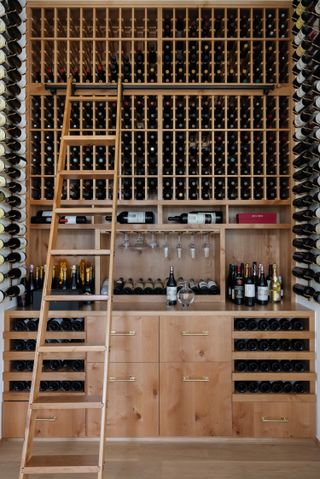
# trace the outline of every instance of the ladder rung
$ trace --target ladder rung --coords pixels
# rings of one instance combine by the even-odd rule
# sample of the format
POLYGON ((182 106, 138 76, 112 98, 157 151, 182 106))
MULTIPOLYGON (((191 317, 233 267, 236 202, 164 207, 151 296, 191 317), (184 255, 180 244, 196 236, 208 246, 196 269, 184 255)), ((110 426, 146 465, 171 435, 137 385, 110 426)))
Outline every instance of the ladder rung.
POLYGON ((78 146, 87 145, 103 145, 101 146, 113 145, 115 144, 116 136, 114 135, 66 135, 62 137, 62 139, 66 145, 78 146))
POLYGON ((57 250, 51 250, 51 255, 56 256, 109 256, 110 254, 110 250, 108 249, 80 249, 76 250, 74 249, 70 250, 66 249, 57 250))
POLYGON ((114 176, 114 171, 112 170, 63 170, 57 173, 61 175, 61 176, 66 177, 72 179, 100 179, 113 178, 114 176))
POLYGON ((63 208, 56 208, 54 211, 55 213, 63 215, 101 215, 110 214, 113 212, 112 208, 105 208, 101 207, 101 208, 97 207, 91 208, 72 207, 68 208, 67 207, 63 208))
POLYGON ((106 295, 96 295, 92 294, 85 295, 87 294, 75 295, 72 294, 68 295, 64 295, 60 294, 62 295, 46 295, 44 299, 46 300, 44 301, 108 301, 110 296, 106 295))
POLYGON ((74 343, 72 345, 67 343, 47 343, 37 349, 39 353, 51 353, 61 352, 61 354, 67 353, 80 352, 104 352, 106 349, 106 347, 102 345, 78 344, 74 343))
POLYGON ((48 455, 43 455, 41 456, 32 456, 23 469, 23 474, 61 474, 72 473, 76 474, 81 473, 97 473, 100 469, 98 465, 98 455, 66 455, 62 456, 48 455))
POLYGON ((81 396, 74 397, 68 396, 40 396, 32 405, 33 410, 60 409, 100 409, 104 406, 101 400, 98 396, 92 396, 85 395, 81 396))
POLYGON ((117 101, 117 97, 115 96, 97 96, 91 95, 85 96, 87 95, 84 95, 80 96, 73 96, 69 97, 69 100, 72 101, 101 101, 101 102, 105 101, 106 102, 117 101))

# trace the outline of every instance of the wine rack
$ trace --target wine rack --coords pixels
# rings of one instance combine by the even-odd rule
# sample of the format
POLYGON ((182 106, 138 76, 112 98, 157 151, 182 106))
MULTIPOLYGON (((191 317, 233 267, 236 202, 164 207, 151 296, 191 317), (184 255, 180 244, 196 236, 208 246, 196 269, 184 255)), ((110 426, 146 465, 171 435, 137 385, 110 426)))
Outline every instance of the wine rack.
POLYGON ((0 263, 1 267, 0 276, 0 303, 6 298, 11 299, 24 295, 25 288, 22 282, 26 274, 24 266, 26 259, 25 253, 26 249, 25 207, 26 203, 25 195, 26 191, 26 134, 25 130, 26 122, 25 108, 26 90, 26 31, 25 22, 26 14, 25 1, 19 2, 2 2, 0 16, 0 148, 0 219, 0 237, 1 248, 0 263))
POLYGON ((233 397, 235 401, 250 401, 250 397, 260 397, 274 395, 274 401, 278 397, 285 401, 287 396, 295 394, 307 395, 314 394, 315 381, 314 358, 314 324, 312 318, 286 317, 266 317, 262 318, 250 317, 248 318, 234 318, 232 335, 233 339, 233 374, 234 390, 233 397))
POLYGON ((302 4, 294 0, 293 24, 294 46, 294 81, 295 91, 294 96, 295 104, 294 109, 295 141, 294 152, 296 156, 293 162, 295 169, 293 176, 295 183, 293 190, 295 196, 293 204, 296 209, 293 215, 294 225, 293 232, 296 236, 293 241, 293 245, 296 250, 293 256, 293 260, 298 263, 292 270, 296 282, 293 286, 293 292, 309 300, 320 302, 319 282, 320 262, 320 244, 317 240, 320 230, 319 220, 320 216, 319 201, 320 173, 318 142, 319 144, 319 98, 320 90, 318 60, 320 52, 320 39, 317 20, 319 13, 317 3, 307 1, 302 4))

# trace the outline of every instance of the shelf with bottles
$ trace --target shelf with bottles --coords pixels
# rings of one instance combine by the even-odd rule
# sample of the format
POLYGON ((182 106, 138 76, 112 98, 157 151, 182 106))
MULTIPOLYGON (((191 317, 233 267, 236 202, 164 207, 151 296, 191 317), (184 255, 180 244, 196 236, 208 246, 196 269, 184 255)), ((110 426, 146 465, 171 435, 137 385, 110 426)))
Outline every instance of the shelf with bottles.
MULTIPOLYGON (((284 201, 289 199, 290 175, 289 147, 290 131, 288 119, 289 97, 284 95, 271 95, 266 97, 259 95, 201 95, 126 95, 123 105, 123 114, 120 174, 121 184, 119 201, 205 201, 210 200, 251 201, 284 201)), ((52 201, 56 169, 56 163, 63 112, 63 96, 46 96, 32 96, 32 126, 37 128, 31 128, 30 172, 32 194, 31 205, 41 201, 52 201)), ((112 132, 114 128, 115 108, 113 104, 108 108, 100 102, 92 108, 75 106, 71 115, 71 126, 75 133, 83 132, 90 133, 112 132)), ((67 180, 64 185, 63 201, 112 201, 112 180, 67 180)), ((72 147, 68 152, 67 166, 71 169, 95 169, 112 168, 114 159, 114 147, 72 147)))
POLYGON ((233 340, 233 370, 232 379, 234 383, 233 400, 251 401, 255 398, 265 400, 269 397, 275 400, 280 394, 282 398, 290 397, 292 400, 299 399, 301 394, 313 397, 315 390, 315 366, 314 362, 315 354, 314 350, 315 346, 314 318, 310 317, 294 317, 286 316, 281 318, 281 312, 278 317, 234 317, 232 336, 233 340))
POLYGON ((100 8, 32 8, 29 24, 33 82, 65 82, 68 74, 72 72, 81 82, 95 82, 116 81, 118 74, 122 75, 127 83, 147 82, 199 82, 280 83, 288 83, 289 41, 289 8, 244 8, 199 7, 181 8, 146 8, 142 7, 100 8), (266 67, 262 66, 266 58, 266 67))

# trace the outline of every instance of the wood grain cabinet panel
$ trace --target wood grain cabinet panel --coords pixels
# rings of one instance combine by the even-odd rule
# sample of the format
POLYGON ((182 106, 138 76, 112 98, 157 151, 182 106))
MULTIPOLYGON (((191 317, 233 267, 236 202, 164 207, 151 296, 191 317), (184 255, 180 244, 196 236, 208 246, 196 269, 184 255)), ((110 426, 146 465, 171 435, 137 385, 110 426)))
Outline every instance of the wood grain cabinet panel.
POLYGON ((226 362, 206 363, 178 363, 168 363, 160 365, 160 382, 161 386, 160 407, 160 436, 230 436, 232 431, 231 416, 231 385, 230 381, 231 369, 230 363, 226 362))
POLYGON ((231 355, 231 318, 220 316, 181 316, 174 315, 170 316, 162 316, 160 319, 160 362, 177 362, 182 361, 187 362, 202 361, 200 362, 217 361, 230 361, 231 355))
MULTIPOLYGON (((159 404, 159 380, 158 365, 151 363, 146 364, 138 363, 114 363, 110 365, 109 376, 107 435, 109 437, 124 437, 159 436, 158 416, 159 404)), ((101 394, 102 363, 89 364, 88 385, 88 394, 101 394)), ((98 411, 87 410, 87 436, 98 436, 100 429, 100 420, 98 411)))
POLYGON ((233 405, 233 435, 244 437, 309 438, 314 437, 315 431, 315 404, 311 402, 298 402, 294 401, 288 402, 235 402, 233 405))
MULTIPOLYGON (((39 437, 58 437, 62 438, 75 437, 85 437, 85 410, 46 410, 37 412, 37 418, 41 419, 36 422, 35 436, 39 437)), ((28 402, 5 402, 3 405, 3 437, 10 438, 24 437, 27 408, 28 402)))
MULTIPOLYGON (((119 315, 114 314, 112 320, 112 327, 110 343, 110 362, 158 362, 159 350, 159 317, 155 316, 144 316, 123 314, 119 315)), ((89 344, 95 344, 99 343, 99 339, 104 337, 105 325, 105 321, 99 318, 89 317, 87 321, 87 336, 89 344)), ((94 362, 103 362, 103 354, 99 353, 89 353, 88 360, 94 362)))

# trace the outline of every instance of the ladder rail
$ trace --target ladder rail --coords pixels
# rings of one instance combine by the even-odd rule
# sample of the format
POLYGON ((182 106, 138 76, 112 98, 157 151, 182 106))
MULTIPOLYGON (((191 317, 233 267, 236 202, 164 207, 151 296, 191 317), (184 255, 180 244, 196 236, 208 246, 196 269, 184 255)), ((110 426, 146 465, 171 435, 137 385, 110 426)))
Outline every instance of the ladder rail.
MULTIPOLYGON (((19 479, 23 479, 24 476, 23 469, 26 463, 32 457, 33 439, 35 431, 35 419, 33 415, 32 406, 33 402, 39 395, 40 379, 40 375, 42 368, 42 357, 39 352, 39 347, 45 343, 46 322, 48 315, 49 305, 44 299, 50 286, 50 280, 52 277, 52 257, 50 254, 51 248, 56 241, 58 221, 57 215, 53 215, 50 230, 47 254, 46 263, 46 267, 40 313, 37 338, 34 361, 34 364, 29 401, 26 422, 24 443, 22 452, 19 479)), ((72 77, 70 76, 68 80, 67 86, 64 116, 61 140, 59 153, 58 166, 57 185, 54 197, 54 204, 61 201, 62 184, 59 173, 65 159, 66 149, 63 139, 63 135, 68 131, 69 127, 71 112, 70 102, 66 100, 71 96, 72 84, 72 77)))
POLYGON ((117 107, 116 126, 115 155, 112 208, 113 212, 111 219, 110 252, 108 282, 108 288, 109 300, 107 306, 107 317, 105 339, 104 366, 103 369, 103 384, 102 397, 103 407, 101 411, 100 445, 99 448, 99 466, 98 479, 102 479, 103 473, 103 468, 105 460, 105 441, 107 421, 107 404, 108 384, 110 353, 110 341, 112 321, 113 292, 114 282, 113 276, 114 272, 114 264, 116 235, 117 219, 116 215, 117 211, 119 187, 120 154, 121 138, 121 116, 122 84, 120 78, 118 82, 117 107))

